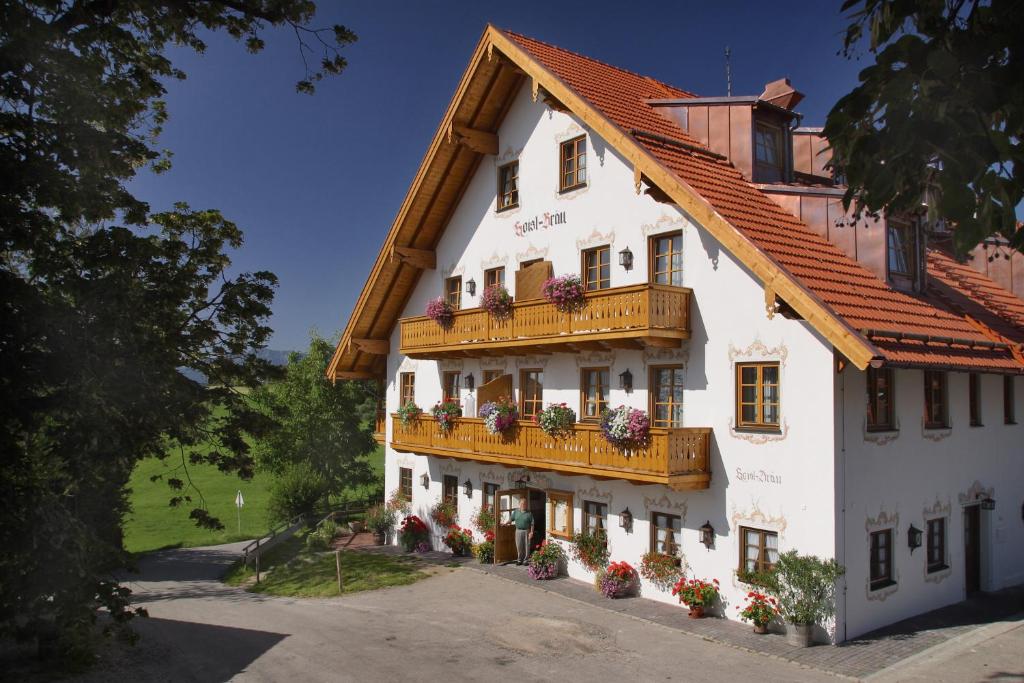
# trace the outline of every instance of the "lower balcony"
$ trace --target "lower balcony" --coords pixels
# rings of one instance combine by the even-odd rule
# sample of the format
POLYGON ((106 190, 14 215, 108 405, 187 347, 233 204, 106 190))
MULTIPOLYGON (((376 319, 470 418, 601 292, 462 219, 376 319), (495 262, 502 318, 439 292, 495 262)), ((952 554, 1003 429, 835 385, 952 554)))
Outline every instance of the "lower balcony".
POLYGON ((392 415, 392 445, 395 450, 550 471, 608 479, 622 479, 637 484, 663 484, 675 490, 699 490, 709 488, 711 428, 651 428, 649 446, 627 452, 619 449, 606 442, 597 424, 578 423, 571 435, 553 439, 531 422, 522 422, 507 435, 491 435, 480 418, 459 418, 450 433, 442 433, 433 417, 422 415, 405 426, 397 416, 392 415))
POLYGON ((375 419, 375 424, 373 433, 373 437, 376 442, 383 445, 386 441, 385 431, 386 427, 386 418, 387 416, 385 411, 377 411, 375 419))

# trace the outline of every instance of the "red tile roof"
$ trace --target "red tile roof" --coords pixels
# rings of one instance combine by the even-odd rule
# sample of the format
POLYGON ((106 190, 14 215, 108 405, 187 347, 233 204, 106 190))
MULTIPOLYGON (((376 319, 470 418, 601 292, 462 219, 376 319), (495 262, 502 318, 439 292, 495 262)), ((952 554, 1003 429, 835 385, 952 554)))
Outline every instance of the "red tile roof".
MULTIPOLYGON (((897 332, 902 334, 875 334, 871 341, 891 364, 999 371, 1024 371, 1024 357, 1003 346, 989 349, 972 346, 973 342, 1024 342, 1024 303, 984 276, 938 252, 929 253, 928 268, 932 283, 924 294, 910 294, 896 290, 806 226, 746 180, 728 160, 635 132, 633 138, 705 199, 724 218, 854 329, 897 332), (918 338, 927 336, 937 341, 926 342, 918 338)), ((630 134, 636 131, 654 133, 701 149, 703 145, 649 105, 647 99, 694 96, 686 91, 512 32, 506 35, 618 127, 630 134)))

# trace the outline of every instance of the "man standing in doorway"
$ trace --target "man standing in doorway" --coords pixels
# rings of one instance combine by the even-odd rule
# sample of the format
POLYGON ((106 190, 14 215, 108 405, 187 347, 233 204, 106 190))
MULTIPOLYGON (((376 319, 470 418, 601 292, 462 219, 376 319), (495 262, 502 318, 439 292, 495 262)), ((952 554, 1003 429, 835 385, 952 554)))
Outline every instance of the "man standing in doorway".
POLYGON ((517 551, 517 565, 523 565, 527 560, 534 529, 534 518, 532 514, 528 509, 528 497, 523 497, 520 501, 519 509, 512 512, 511 518, 516 527, 516 532, 515 539, 517 551))

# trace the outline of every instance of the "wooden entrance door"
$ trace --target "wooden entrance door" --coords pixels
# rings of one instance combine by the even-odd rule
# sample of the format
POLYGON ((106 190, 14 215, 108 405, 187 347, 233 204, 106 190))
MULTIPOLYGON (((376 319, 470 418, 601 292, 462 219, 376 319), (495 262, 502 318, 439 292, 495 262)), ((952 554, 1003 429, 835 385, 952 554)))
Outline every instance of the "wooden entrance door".
POLYGON ((528 489, 513 489, 511 490, 498 490, 495 495, 495 507, 496 515, 494 549, 494 563, 497 564, 516 560, 515 533, 515 527, 511 520, 511 513, 519 508, 520 500, 529 494, 528 489))
POLYGON ((981 541, 980 536, 981 528, 980 507, 975 505, 965 507, 963 515, 964 521, 965 578, 965 587, 968 594, 980 591, 981 559, 981 541))

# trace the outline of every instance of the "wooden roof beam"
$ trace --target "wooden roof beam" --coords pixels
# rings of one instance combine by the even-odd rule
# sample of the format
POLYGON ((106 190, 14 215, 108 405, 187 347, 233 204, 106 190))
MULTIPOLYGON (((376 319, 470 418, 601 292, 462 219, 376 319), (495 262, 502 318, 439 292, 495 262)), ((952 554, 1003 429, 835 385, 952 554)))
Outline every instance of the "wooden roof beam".
POLYGON ((460 144, 477 153, 494 155, 498 154, 499 144, 497 134, 491 132, 451 123, 447 133, 449 143, 460 144))
POLYGON ((374 355, 381 355, 385 356, 389 354, 390 348, 390 342, 386 339, 367 339, 353 338, 352 343, 359 351, 374 355))
POLYGON ((392 261, 396 259, 400 262, 421 270, 432 270, 436 269, 436 252, 432 250, 419 249, 403 246, 393 246, 391 256, 392 261))
POLYGON ((381 379, 380 375, 364 371, 335 371, 333 378, 336 380, 352 380, 375 379, 381 379))

